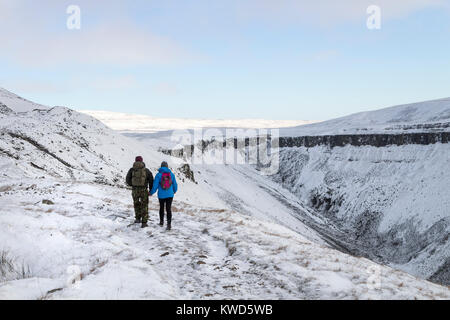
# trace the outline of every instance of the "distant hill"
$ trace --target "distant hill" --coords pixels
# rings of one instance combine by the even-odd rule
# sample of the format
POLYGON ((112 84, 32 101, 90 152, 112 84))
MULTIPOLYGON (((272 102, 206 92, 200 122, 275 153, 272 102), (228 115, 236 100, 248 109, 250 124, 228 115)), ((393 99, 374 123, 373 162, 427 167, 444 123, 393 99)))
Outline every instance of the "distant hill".
POLYGON ((399 131, 412 130, 436 129, 447 128, 446 131, 450 130, 445 124, 450 123, 450 98, 443 98, 445 99, 434 100, 390 107, 377 110, 357 113, 347 116, 309 125, 283 129, 282 136, 296 136, 345 134, 368 133, 374 133, 399 131))

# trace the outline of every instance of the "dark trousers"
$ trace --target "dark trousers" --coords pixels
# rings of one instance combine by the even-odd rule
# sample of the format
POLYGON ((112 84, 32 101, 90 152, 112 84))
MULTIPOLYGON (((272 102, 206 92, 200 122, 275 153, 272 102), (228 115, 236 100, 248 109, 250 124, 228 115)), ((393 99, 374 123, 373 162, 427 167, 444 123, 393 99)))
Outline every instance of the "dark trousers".
POLYGON ((166 207, 167 217, 167 224, 170 225, 171 225, 172 216, 172 212, 171 207, 173 198, 167 198, 163 199, 159 199, 160 207, 159 213, 160 217, 160 223, 163 223, 164 219, 164 206, 166 207))

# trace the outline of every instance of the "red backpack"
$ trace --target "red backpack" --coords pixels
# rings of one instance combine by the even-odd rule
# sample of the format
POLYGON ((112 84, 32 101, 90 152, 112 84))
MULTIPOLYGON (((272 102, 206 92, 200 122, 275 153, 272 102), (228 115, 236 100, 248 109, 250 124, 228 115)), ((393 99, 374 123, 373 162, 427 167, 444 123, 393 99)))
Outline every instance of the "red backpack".
POLYGON ((165 172, 167 173, 162 173, 162 176, 160 181, 161 187, 165 190, 166 190, 170 188, 172 184, 171 173, 169 172, 165 172))

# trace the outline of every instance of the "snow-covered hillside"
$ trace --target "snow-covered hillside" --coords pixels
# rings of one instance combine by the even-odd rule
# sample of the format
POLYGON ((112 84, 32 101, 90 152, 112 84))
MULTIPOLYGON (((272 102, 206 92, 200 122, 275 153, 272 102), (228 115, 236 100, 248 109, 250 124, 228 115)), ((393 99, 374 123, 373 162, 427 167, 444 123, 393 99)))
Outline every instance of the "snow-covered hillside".
MULTIPOLYGON (((191 166, 194 172, 186 172, 186 167, 173 159, 169 159, 180 185, 175 201, 173 231, 165 232, 155 222, 157 201, 151 198, 150 227, 143 230, 132 224, 133 212, 130 191, 124 187, 124 174, 138 154, 143 156, 147 165, 153 172, 166 156, 112 130, 93 118, 63 107, 50 108, 18 113, 5 102, 0 117, 0 242, 0 299, 67 299, 90 298, 104 299, 193 298, 239 298, 376 299, 380 298, 419 299, 450 299, 449 289, 375 263, 366 259, 353 257, 334 249, 333 242, 294 215, 301 206, 287 190, 282 199, 276 192, 281 190, 277 184, 258 175, 253 168, 191 166), (241 179, 245 174, 250 182, 241 179)), ((305 213, 320 226, 327 219, 311 215, 312 211, 305 209, 305 213)))
POLYGON ((24 112, 31 111, 35 109, 44 109, 48 108, 48 107, 32 102, 21 97, 7 90, 0 87, 0 106, 5 105, 12 110, 16 112, 24 112))
POLYGON ((339 118, 322 122, 291 128, 285 128, 281 130, 281 135, 290 137, 299 136, 331 135, 340 134, 360 134, 375 133, 412 132, 421 132, 429 130, 441 130, 450 131, 450 97, 444 99, 434 100, 385 108, 373 111, 362 112, 339 118))
POLYGON ((301 201, 317 212, 317 216, 324 216, 331 220, 341 231, 345 232, 348 242, 355 245, 353 253, 362 254, 378 261, 388 263, 418 276, 439 282, 449 284, 450 242, 449 238, 450 230, 450 170, 450 144, 436 144, 432 145, 415 145, 393 146, 379 148, 370 146, 359 147, 349 146, 330 149, 324 146, 311 148, 282 148, 281 153, 281 170, 273 179, 297 195, 301 201))
POLYGON ((294 120, 275 120, 253 119, 192 119, 170 118, 157 118, 144 115, 131 114, 105 111, 94 111, 82 110, 79 112, 87 114, 101 121, 113 129, 124 132, 132 132, 151 133, 163 131, 182 130, 200 128, 273 128, 290 127, 313 123, 316 121, 294 120))

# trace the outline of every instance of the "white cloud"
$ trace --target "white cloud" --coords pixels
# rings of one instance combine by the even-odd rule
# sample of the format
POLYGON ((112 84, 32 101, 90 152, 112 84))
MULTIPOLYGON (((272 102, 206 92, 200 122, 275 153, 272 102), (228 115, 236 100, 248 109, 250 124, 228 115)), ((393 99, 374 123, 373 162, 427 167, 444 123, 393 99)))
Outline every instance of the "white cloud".
POLYGON ((244 2, 240 2, 238 6, 238 13, 242 19, 264 19, 279 23, 301 23, 325 26, 348 22, 361 21, 365 21, 367 17, 366 10, 369 5, 377 5, 381 8, 383 19, 391 19, 404 17, 412 12, 428 7, 448 7, 448 0, 338 0, 317 0, 313 1, 305 0, 251 0, 244 2))
POLYGON ((36 65, 41 66, 68 63, 108 64, 121 65, 142 65, 182 63, 194 59, 194 55, 167 38, 156 35, 148 31, 140 29, 130 24, 114 25, 104 25, 87 30, 62 32, 57 35, 41 34, 10 41, 9 46, 3 54, 11 53, 9 58, 26 65, 36 65))
MULTIPOLYGON (((207 60, 205 56, 192 52, 169 37, 159 35, 130 21, 118 20, 128 16, 127 5, 120 1, 78 1, 82 10, 82 18, 81 31, 65 29, 65 20, 66 15, 64 3, 60 1, 48 1, 0 0, 0 35, 1 43, 0 58, 16 62, 22 65, 43 67, 76 64, 127 66, 179 64, 207 60), (86 23, 89 16, 95 16, 96 25, 86 23), (55 23, 59 18, 61 23, 59 29, 55 23)), ((183 3, 183 10, 187 10, 188 15, 185 25, 195 24, 210 12, 217 15, 222 14, 227 17, 226 22, 218 17, 207 20, 218 29, 217 25, 228 23, 237 17, 244 22, 251 20, 320 26, 359 21, 364 28, 367 17, 366 8, 373 3, 381 7, 382 21, 405 16, 417 10, 433 6, 448 7, 450 0, 271 0, 253 0, 241 1, 223 0, 223 4, 215 1, 214 6, 206 1, 183 3), (221 7, 221 13, 210 8, 221 7), (199 6, 204 9, 197 12, 199 6)), ((161 17, 176 19, 176 2, 159 3, 164 13, 161 17)))
MULTIPOLYGON (((0 0, 0 38, 1 43, 0 58, 7 59, 26 66, 52 66, 81 63, 85 64, 106 65, 111 64, 119 66, 180 64, 201 58, 169 37, 159 35, 120 16, 120 10, 114 7, 114 14, 108 15, 108 19, 98 19, 88 24, 86 16, 99 9, 82 7, 81 30, 67 30, 65 20, 67 16, 64 5, 60 2, 48 2, 38 3, 29 1, 13 0, 0 0)), ((104 10, 111 10, 109 3, 103 2, 104 10)), ((89 7, 89 3, 84 4, 89 7)))

